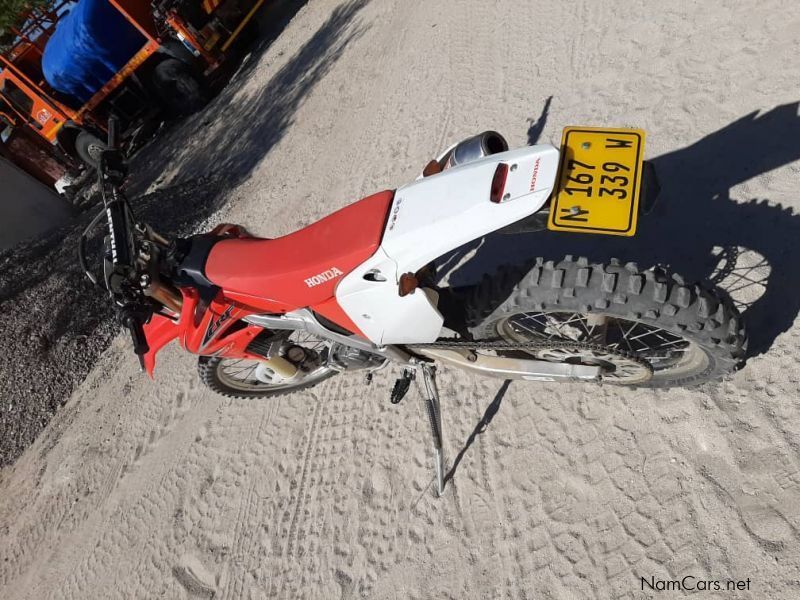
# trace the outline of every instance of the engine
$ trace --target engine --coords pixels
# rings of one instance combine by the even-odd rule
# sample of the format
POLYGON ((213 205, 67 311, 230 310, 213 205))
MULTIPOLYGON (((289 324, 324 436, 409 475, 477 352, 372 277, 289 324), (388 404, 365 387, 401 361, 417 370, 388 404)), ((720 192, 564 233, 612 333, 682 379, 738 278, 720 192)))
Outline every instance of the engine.
POLYGON ((374 369, 382 365, 386 359, 377 355, 339 344, 334 344, 329 355, 330 360, 345 370, 374 369))

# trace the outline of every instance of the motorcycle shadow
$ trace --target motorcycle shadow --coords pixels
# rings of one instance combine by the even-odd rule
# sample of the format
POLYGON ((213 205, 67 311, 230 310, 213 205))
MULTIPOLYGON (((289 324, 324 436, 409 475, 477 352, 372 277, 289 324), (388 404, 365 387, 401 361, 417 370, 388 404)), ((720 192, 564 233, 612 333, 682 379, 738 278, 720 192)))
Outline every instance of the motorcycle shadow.
POLYGON ((732 198, 731 189, 738 185, 800 159, 800 128, 799 103, 795 101, 762 114, 754 112, 684 148, 652 159, 663 187, 660 198, 651 214, 640 217, 638 231, 634 238, 558 233, 547 231, 511 235, 496 233, 443 258, 442 265, 451 286, 469 285, 504 264, 527 265, 538 257, 557 260, 567 254, 586 256, 592 261, 606 262, 612 257, 635 262, 643 268, 661 265, 681 274, 688 280, 713 284, 729 295, 743 314, 749 337, 748 358, 766 352, 780 334, 790 329, 800 309, 800 216, 791 209, 762 198, 741 199, 746 187, 732 198))
POLYGON ((469 449, 480 435, 486 431, 497 413, 512 381, 510 380, 505 380, 495 395, 492 401, 485 410, 483 415, 452 462, 452 465, 445 476, 445 483, 449 482, 454 479, 455 474, 463 458, 469 449))

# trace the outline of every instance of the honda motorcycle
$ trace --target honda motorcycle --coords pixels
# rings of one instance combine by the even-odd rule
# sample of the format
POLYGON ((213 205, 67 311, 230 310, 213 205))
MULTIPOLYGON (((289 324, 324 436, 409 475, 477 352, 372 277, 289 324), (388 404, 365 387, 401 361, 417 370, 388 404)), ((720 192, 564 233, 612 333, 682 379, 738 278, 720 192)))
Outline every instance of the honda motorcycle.
POLYGON ((308 388, 345 371, 363 370, 368 376, 394 362, 403 370, 389 397, 398 403, 420 373, 437 454, 437 486, 440 493, 444 486, 440 412, 434 366, 438 363, 501 379, 559 382, 600 382, 625 386, 665 387, 691 385, 722 377, 744 360, 745 332, 736 308, 722 292, 689 283, 662 269, 640 270, 634 263, 614 261, 604 264, 569 256, 560 261, 538 260, 526 267, 508 266, 471 287, 455 289, 437 285, 436 260, 463 245, 521 221, 557 231, 630 236, 657 187, 653 171, 643 159, 645 133, 637 129, 566 127, 560 149, 546 144, 510 150, 501 135, 489 131, 452 146, 428 164, 416 182, 366 197, 294 233, 275 239, 254 238, 244 227, 227 224, 188 238, 168 240, 137 220, 119 188, 125 165, 115 147, 115 124, 110 122, 108 146, 98 170, 104 208, 81 237, 79 259, 88 277, 108 290, 144 369, 152 376, 158 351, 174 340, 198 357, 199 378, 214 391, 231 397, 267 398, 308 388), (108 224, 101 277, 86 267, 87 236, 105 217, 108 224))

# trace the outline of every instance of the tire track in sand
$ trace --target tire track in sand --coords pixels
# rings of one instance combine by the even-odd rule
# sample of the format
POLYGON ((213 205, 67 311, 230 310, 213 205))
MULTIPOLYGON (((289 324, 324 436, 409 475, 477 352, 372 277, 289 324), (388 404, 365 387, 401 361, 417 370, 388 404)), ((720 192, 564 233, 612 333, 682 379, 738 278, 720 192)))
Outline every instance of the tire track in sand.
MULTIPOLYGON (((246 491, 242 494, 235 519, 234 536, 234 541, 236 548, 230 560, 240 565, 251 555, 250 548, 253 536, 244 534, 248 530, 252 531, 253 516, 258 517, 260 505, 256 488, 259 482, 257 476, 251 476, 251 482, 246 491)), ((281 409, 283 398, 276 398, 270 404, 270 409, 264 412, 258 426, 252 430, 240 447, 240 449, 261 446, 261 442, 254 443, 272 422, 274 417, 281 409)), ((241 569, 239 573, 240 577, 231 576, 226 583, 221 598, 239 598, 244 596, 245 574, 250 569, 241 569)), ((255 522, 261 522, 256 517, 255 522)))
MULTIPOLYGON (((301 457, 300 477, 293 505, 284 511, 283 520, 289 515, 289 524, 286 542, 281 557, 283 563, 290 562, 295 552, 297 541, 297 532, 299 516, 305 502, 307 484, 309 473, 309 468, 317 442, 319 431, 319 424, 324 405, 328 403, 315 398, 316 402, 310 427, 307 434, 308 438, 306 445, 301 457)), ((284 591, 288 578, 281 578, 280 587, 276 597, 284 597, 284 591)))

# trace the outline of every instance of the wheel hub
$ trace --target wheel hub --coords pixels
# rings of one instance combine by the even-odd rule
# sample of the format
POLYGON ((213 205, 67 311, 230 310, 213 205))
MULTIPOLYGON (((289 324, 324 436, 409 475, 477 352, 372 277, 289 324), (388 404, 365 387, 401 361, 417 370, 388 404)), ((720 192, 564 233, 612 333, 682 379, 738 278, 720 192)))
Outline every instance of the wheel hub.
POLYGON ((286 383, 297 378, 297 373, 293 376, 288 378, 282 375, 275 369, 270 366, 269 361, 262 361, 257 365, 253 374, 256 379, 262 383, 274 385, 286 383))

